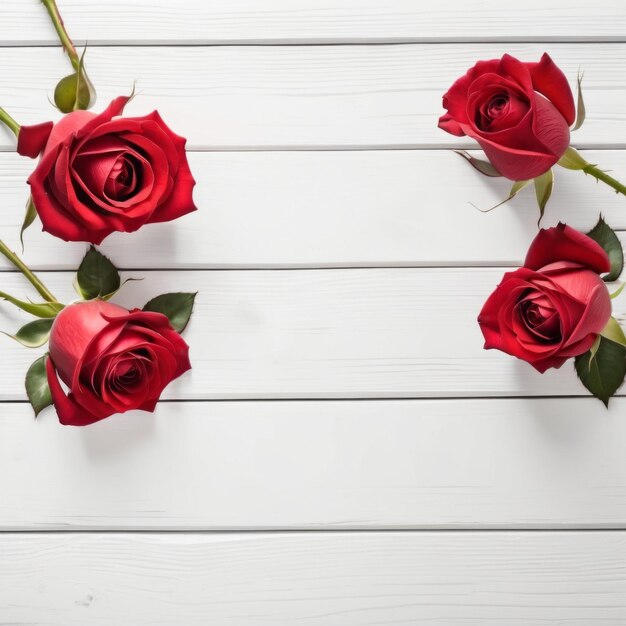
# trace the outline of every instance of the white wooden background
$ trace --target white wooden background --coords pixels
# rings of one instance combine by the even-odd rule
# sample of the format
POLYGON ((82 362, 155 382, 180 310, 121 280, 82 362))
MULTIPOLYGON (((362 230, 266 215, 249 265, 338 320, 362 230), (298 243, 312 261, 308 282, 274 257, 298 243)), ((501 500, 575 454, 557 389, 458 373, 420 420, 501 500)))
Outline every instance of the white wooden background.
MULTIPOLYGON (((99 93, 99 107, 137 82, 139 94, 127 111, 138 115, 157 107, 175 130, 189 139, 199 211, 174 223, 149 226, 137 234, 113 236, 101 247, 128 275, 146 278, 125 288, 118 301, 136 306, 162 290, 199 288, 198 304, 187 334, 195 369, 170 387, 155 414, 126 414, 84 429, 62 428, 50 411, 34 422, 22 390, 23 374, 35 353, 0 339, 0 624, 77 625, 353 626, 406 624, 475 625, 626 625, 626 397, 615 398, 609 411, 585 394, 569 366, 543 375, 497 352, 484 352, 475 316, 505 268, 519 264, 536 230, 537 211, 530 193, 487 215, 468 205, 490 206, 503 196, 507 184, 480 177, 447 148, 472 145, 436 129, 442 92, 476 59, 500 56, 505 51, 533 60, 547 50, 573 81, 582 67, 589 118, 572 139, 586 157, 626 179, 626 8, 621 0, 527 0, 516 8, 498 0, 434 3, 411 0, 58 0, 69 29, 78 43, 89 42, 87 66, 99 93)), ((0 10, 0 101, 24 124, 53 116, 47 98, 68 67, 38 0, 3 0, 0 10)), ((626 243, 626 200, 578 173, 562 170, 544 224, 563 219, 580 228, 592 227, 600 210, 626 243)), ((16 248, 31 163, 16 156, 11 135, 0 130, 0 236, 16 248)), ((71 297, 71 275, 86 246, 61 243, 33 228, 26 234, 26 258, 62 296, 71 297)), ((3 263, 2 289, 27 294, 24 282, 3 263)), ((24 318, 3 304, 0 326, 13 331, 24 318)), ((615 301, 618 316, 626 316, 625 296, 615 301)))

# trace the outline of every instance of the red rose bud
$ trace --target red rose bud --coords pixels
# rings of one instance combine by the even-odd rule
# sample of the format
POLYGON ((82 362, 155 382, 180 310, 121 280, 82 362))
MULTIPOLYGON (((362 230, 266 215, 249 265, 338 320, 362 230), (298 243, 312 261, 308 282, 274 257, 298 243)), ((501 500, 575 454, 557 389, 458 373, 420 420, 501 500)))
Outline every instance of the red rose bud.
POLYGON ((573 95, 565 76, 546 53, 538 63, 524 63, 506 53, 500 60, 479 61, 463 77, 459 78, 443 97, 443 105, 447 112, 439 119, 439 128, 457 136, 470 136, 478 142, 491 162, 502 175, 514 181, 527 180, 540 176, 556 164, 567 148, 570 140, 569 126, 574 123, 576 114, 573 95))
POLYGON ((556 227, 541 230, 531 245, 523 267, 513 272, 506 273, 501 282, 485 304, 479 316, 478 321, 485 339, 485 349, 497 349, 528 362, 542 373, 550 368, 558 368, 568 359, 582 354, 588 351, 611 317, 611 300, 606 286, 598 274, 610 271, 609 257, 599 244, 589 237, 562 223, 556 227))
POLYGON ((132 232, 147 223, 171 221, 195 210, 192 193, 195 182, 188 164, 185 149, 186 140, 169 129, 156 111, 144 117, 119 118, 129 98, 119 96, 100 114, 79 110, 63 117, 52 129, 43 148, 41 126, 21 128, 18 146, 19 153, 32 156, 38 146, 43 150, 39 164, 28 179, 34 204, 43 224, 43 229, 66 241, 84 241, 97 244, 113 232, 132 232))
POLYGON ((62 424, 80 426, 90 424, 114 414, 136 409, 152 412, 164 388, 173 380, 191 368, 188 356, 188 345, 171 326, 167 317, 163 314, 136 310, 130 311, 100 299, 68 305, 58 315, 52 327, 49 342, 49 355, 46 364, 48 382, 53 403, 62 424), (69 390, 67 396, 59 381, 59 377, 69 390))

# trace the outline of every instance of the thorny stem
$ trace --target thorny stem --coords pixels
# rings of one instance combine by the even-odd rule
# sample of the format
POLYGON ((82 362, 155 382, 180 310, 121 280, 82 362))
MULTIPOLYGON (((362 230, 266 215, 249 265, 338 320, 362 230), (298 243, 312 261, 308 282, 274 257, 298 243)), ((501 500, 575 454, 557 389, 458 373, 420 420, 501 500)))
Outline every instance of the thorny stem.
POLYGON ((41 0, 41 1, 47 10, 63 47, 67 53, 74 70, 78 71, 80 64, 80 58, 76 49, 71 39, 68 34, 56 3, 56 0, 41 0))
POLYGON ((603 182, 613 188, 618 193, 626 195, 626 186, 607 174, 607 173, 601 170, 595 165, 590 164, 582 168, 584 172, 603 182))

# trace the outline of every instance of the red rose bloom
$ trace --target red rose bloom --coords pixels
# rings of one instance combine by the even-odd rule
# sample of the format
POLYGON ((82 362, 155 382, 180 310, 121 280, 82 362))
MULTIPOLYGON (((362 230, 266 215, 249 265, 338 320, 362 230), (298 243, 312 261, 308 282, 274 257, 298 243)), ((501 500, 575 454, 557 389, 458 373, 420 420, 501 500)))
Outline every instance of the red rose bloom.
POLYGON ((485 349, 494 348, 526 361, 542 373, 549 368, 558 368, 568 359, 588 351, 611 317, 611 302, 607 287, 598 274, 610 271, 610 263, 606 252, 591 238, 563 224, 541 231, 530 246, 523 268, 505 274, 502 281, 484 305, 478 319, 485 341, 485 349))
POLYGON ((500 60, 480 61, 462 77, 458 79, 443 97, 443 107, 448 111, 439 119, 439 127, 454 135, 471 137, 478 142, 493 165, 504 176, 515 181, 532 179, 548 171, 561 157, 569 145, 569 127, 574 123, 576 114, 573 96, 566 78, 548 55, 544 54, 539 63, 524 63, 506 53, 500 60))
POLYGON ((171 326, 164 314, 137 310, 130 311, 106 301, 94 300, 69 305, 59 313, 52 326, 49 343, 49 356, 46 362, 47 376, 53 403, 62 424, 80 426, 90 424, 114 414, 136 409, 153 412, 163 389, 173 380, 191 368, 187 344, 171 326), (59 377, 70 390, 67 396, 59 381, 59 377))
POLYGON ((133 232, 146 223, 170 221, 196 210, 191 194, 195 183, 190 171, 185 150, 185 139, 171 132, 156 111, 144 117, 119 118, 129 98, 117 97, 102 114, 79 110, 66 115, 54 127, 51 123, 21 127, 18 138, 18 153, 33 157, 41 153, 40 162, 28 180, 34 205, 46 231, 67 241, 84 241, 97 244, 114 231, 133 232))

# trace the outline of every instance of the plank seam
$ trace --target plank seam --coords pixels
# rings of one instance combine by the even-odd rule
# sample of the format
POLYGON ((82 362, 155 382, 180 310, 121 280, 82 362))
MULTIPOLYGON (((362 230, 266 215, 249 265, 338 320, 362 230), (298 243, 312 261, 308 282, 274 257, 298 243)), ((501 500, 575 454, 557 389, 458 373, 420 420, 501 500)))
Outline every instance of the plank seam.
MULTIPOLYGON (((408 151, 442 151, 449 152, 453 150, 463 150, 480 151, 480 147, 464 143, 457 143, 453 144, 386 144, 357 146, 353 145, 305 145, 287 146, 283 145, 267 146, 242 146, 238 145, 232 146, 186 146, 186 152, 191 153, 206 153, 210 154, 223 153, 268 153, 283 152, 287 153, 296 152, 375 152, 408 151)), ((626 141, 625 143, 603 144, 572 144, 572 147, 582 151, 595 151, 599 152, 616 151, 626 151, 626 141)), ((15 153, 15 149, 9 146, 0 146, 0 153, 15 153)))
POLYGON ((442 528, 367 528, 341 529, 329 527, 325 528, 289 528, 283 529, 227 528, 210 530, 202 529, 163 529, 156 530, 134 529, 123 530, 109 529, 96 530, 92 529, 26 530, 0 530, 0 535, 23 535, 30 536, 43 535, 125 535, 224 535, 233 534, 242 535, 246 534, 279 535, 286 534, 290 535, 331 534, 345 535, 360 534, 471 534, 517 534, 524 533, 553 535, 559 533, 572 533, 622 534, 626 533, 626 526, 610 527, 584 527, 540 527, 534 528, 512 527, 477 528, 468 527, 442 528))
MULTIPOLYGON (((280 38, 263 40, 247 39, 201 40, 197 39, 179 40, 156 39, 152 40, 97 40, 74 39, 76 47, 103 48, 115 47, 122 48, 144 48, 151 47, 170 48, 191 47, 214 48, 235 47, 322 47, 375 46, 436 45, 465 44, 568 44, 566 43, 587 45, 602 44, 626 44, 626 36, 590 36, 534 37, 527 36, 517 37, 444 37, 392 38, 348 38, 344 39, 322 38, 300 39, 280 38)), ((25 41, 6 40, 0 43, 0 48, 60 48, 57 40, 25 41)))
MULTIPOLYGON (((160 399, 158 403, 256 403, 265 402, 269 403, 286 402, 392 402, 404 401, 408 402, 425 401, 456 401, 465 402, 469 401, 532 400, 563 400, 581 398, 594 399, 590 394, 573 394, 571 395, 504 395, 466 396, 459 395, 439 396, 349 396, 323 396, 317 397, 313 396, 253 397, 255 396, 237 397, 189 398, 168 398, 160 399)), ((9 404, 29 404, 27 399, 0 399, 0 405, 9 404)), ((615 394, 613 398, 623 397, 626 393, 626 388, 615 394)))

